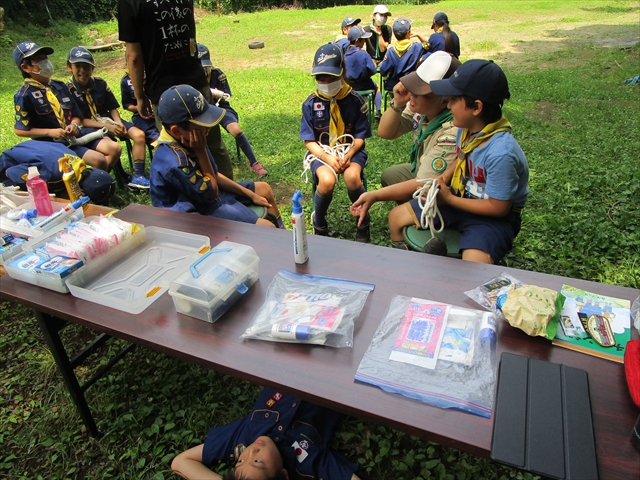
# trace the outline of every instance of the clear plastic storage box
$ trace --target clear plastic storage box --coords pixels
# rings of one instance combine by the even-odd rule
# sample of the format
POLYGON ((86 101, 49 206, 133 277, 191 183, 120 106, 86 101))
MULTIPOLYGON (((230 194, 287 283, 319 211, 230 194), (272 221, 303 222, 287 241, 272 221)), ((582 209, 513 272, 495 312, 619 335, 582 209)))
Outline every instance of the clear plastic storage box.
POLYGON ((187 272, 183 273, 170 284, 169 294, 173 299, 177 312, 213 323, 229 309, 257 280, 259 276, 258 268, 259 258, 254 249, 246 245, 225 241, 217 245, 209 252, 196 262, 192 264, 187 272))

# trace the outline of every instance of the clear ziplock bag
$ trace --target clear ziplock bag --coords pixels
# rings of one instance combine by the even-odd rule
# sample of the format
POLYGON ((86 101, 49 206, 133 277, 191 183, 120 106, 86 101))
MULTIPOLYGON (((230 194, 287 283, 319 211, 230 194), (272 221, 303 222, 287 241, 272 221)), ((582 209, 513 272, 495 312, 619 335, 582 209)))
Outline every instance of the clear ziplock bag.
POLYGON ((525 285, 524 283, 505 272, 503 272, 498 276, 494 278, 470 291, 463 292, 469 297, 482 306, 499 316, 503 316, 500 310, 500 306, 504 301, 508 292, 525 285))
POLYGON ((281 269, 275 276, 267 291, 265 302, 257 312, 250 325, 240 338, 250 338, 270 341, 324 345, 334 347, 351 347, 353 343, 354 320, 358 317, 366 301, 369 292, 374 289, 375 285, 334 278, 299 274, 281 269))
POLYGON ((453 306, 425 300, 396 295, 393 299, 371 342, 357 370, 355 380, 377 386, 388 392, 400 394, 440 408, 452 408, 490 418, 494 399, 494 387, 496 379, 496 319, 493 313, 453 306))

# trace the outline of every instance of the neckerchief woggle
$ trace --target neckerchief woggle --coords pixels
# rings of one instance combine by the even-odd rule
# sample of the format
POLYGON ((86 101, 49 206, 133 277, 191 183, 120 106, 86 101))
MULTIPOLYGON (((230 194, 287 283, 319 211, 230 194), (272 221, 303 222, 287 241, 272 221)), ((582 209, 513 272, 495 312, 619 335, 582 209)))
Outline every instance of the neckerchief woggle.
POLYGON ((329 145, 332 146, 336 143, 337 139, 344 134, 345 130, 344 122, 343 122, 339 106, 337 105, 337 101, 345 98, 352 91, 352 87, 344 82, 343 83, 342 88, 335 97, 328 97, 323 93, 316 90, 315 95, 322 100, 330 102, 330 115, 329 138, 329 145))
POLYGON ((415 177, 417 170, 419 147, 429 135, 440 129, 445 122, 450 122, 452 119, 452 114, 446 107, 442 112, 435 117, 432 121, 428 123, 426 128, 422 130, 424 116, 422 116, 418 127, 418 137, 417 142, 412 145, 410 153, 411 167, 411 174, 415 177))
POLYGON ((495 123, 488 124, 478 133, 469 139, 469 129, 463 129, 457 154, 456 164, 450 186, 453 193, 458 196, 463 197, 465 190, 465 185, 467 178, 467 160, 470 153, 478 146, 497 133, 511 131, 511 124, 504 116, 495 123))
POLYGON ((58 99, 52 91, 50 86, 47 86, 31 78, 27 78, 24 82, 28 85, 45 91, 46 97, 51 106, 54 113, 59 123, 61 128, 65 129, 67 125, 65 120, 63 111, 60 103, 58 99))

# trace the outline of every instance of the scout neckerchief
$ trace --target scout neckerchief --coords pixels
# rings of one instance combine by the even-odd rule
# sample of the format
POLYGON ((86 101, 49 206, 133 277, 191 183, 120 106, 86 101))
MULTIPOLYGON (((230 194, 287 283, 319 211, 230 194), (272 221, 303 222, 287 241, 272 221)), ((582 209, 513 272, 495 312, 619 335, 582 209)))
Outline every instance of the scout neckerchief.
POLYGON ((59 123, 61 128, 66 128, 66 123, 61 105, 58 99, 52 91, 50 86, 47 86, 31 78, 26 78, 25 83, 30 86, 43 90, 45 90, 47 100, 50 104, 55 115, 59 123))
POLYGON ((396 42, 395 47, 394 47, 399 57, 401 57, 407 52, 410 47, 414 42, 410 39, 403 39, 405 40, 400 40, 396 42))
POLYGON ((495 134, 501 132, 511 132, 511 123, 503 116, 501 119, 494 123, 488 124, 476 135, 469 139, 469 130, 465 128, 462 132, 457 154, 456 164, 451 182, 451 189, 455 195, 462 197, 464 195, 467 171, 467 160, 470 154, 475 148, 495 134))
MULTIPOLYGON (((379 33, 378 35, 375 29, 376 27, 373 21, 372 21, 370 25, 370 29, 372 33, 372 36, 375 36, 375 59, 379 58, 380 54, 379 45, 379 33)), ((381 28, 381 33, 382 31, 382 26, 381 28)))
POLYGON ((316 89, 315 95, 322 100, 330 102, 330 116, 329 139, 329 145, 332 146, 336 143, 337 139, 345 133, 345 127, 337 101, 345 98, 352 91, 352 87, 343 82, 343 86, 339 92, 335 97, 329 97, 316 89))
POLYGON ((80 84, 73 77, 72 81, 78 92, 83 95, 90 110, 91 115, 92 119, 96 120, 99 116, 95 102, 91 94, 92 89, 95 85, 95 81, 92 77, 85 87, 80 84))
POLYGON ((439 28, 435 30, 435 33, 442 33, 443 29, 444 31, 444 26, 440 26, 439 28))
POLYGON ((452 113, 446 108, 432 120, 428 123, 426 128, 422 131, 424 115, 421 118, 418 127, 418 140, 412 145, 410 153, 412 176, 415 176, 417 171, 418 155, 419 147, 429 135, 440 129, 445 122, 450 122, 452 119, 452 113))

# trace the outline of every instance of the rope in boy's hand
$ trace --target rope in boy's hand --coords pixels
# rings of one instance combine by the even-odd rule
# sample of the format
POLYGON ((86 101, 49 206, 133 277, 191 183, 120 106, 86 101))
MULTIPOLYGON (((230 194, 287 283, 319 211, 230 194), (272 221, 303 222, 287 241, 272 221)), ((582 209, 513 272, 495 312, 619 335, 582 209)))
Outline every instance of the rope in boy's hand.
POLYGON ((428 178, 426 179, 416 179, 417 182, 425 184, 413 193, 413 198, 417 199, 421 211, 420 224, 423 229, 429 229, 433 238, 434 234, 440 232, 444 229, 443 218, 437 206, 436 198, 439 191, 439 184, 436 178, 428 178), (439 230, 435 230, 434 225, 434 218, 439 217, 441 225, 439 230))
MULTIPOLYGON (((319 142, 318 143, 324 152, 337 157, 340 159, 344 159, 344 157, 351 148, 356 139, 353 136, 348 134, 344 134, 336 139, 336 143, 332 146, 323 144, 319 142)), ((303 160, 303 171, 300 177, 304 176, 305 183, 308 183, 308 174, 307 172, 311 170, 311 164, 316 160, 328 167, 334 174, 337 182, 339 176, 334 169, 320 158, 310 153, 307 154, 303 160)))

